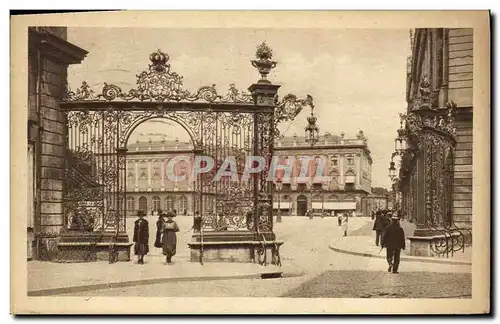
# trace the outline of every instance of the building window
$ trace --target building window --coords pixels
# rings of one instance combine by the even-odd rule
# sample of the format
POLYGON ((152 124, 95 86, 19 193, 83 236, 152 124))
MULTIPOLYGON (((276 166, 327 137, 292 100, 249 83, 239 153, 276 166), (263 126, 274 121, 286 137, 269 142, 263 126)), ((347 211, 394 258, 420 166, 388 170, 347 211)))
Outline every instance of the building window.
POLYGON ((139 199, 139 209, 145 212, 147 212, 147 198, 143 196, 142 195, 139 199))
POLYGON ((187 211, 188 207, 187 209, 188 204, 186 196, 185 197, 184 195, 180 197, 179 202, 179 213, 184 213, 185 209, 187 211))
POLYGON ((167 196, 165 200, 165 210, 168 211, 173 211, 175 208, 175 197, 171 196, 167 196))
POLYGON ((156 188, 159 187, 161 178, 161 174, 160 176, 161 171, 159 167, 154 167, 153 169, 153 173, 151 179, 152 186, 156 188))
POLYGON ((345 191, 353 191, 355 189, 354 184, 355 183, 345 183, 345 186, 344 187, 345 191))
POLYGON ((347 165, 351 166, 354 165, 354 161, 353 157, 348 157, 347 160, 347 165))
POLYGON ((130 214, 131 213, 135 210, 135 199, 132 197, 127 197, 127 210, 130 214))
POLYGON ((153 196, 152 199, 153 211, 157 211, 161 209, 160 197, 156 196, 153 196))

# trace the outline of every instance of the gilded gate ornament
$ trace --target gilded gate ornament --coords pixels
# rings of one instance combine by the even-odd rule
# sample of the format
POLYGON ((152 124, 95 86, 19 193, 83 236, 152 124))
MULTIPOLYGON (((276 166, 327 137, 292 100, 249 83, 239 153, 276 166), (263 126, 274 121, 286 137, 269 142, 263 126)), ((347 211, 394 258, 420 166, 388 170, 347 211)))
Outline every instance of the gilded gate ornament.
MULTIPOLYGON (((73 92, 67 87, 62 103, 68 122, 68 146, 75 152, 91 151, 94 162, 96 182, 100 184, 102 207, 98 222, 101 229, 108 225, 114 225, 125 231, 124 214, 127 188, 126 147, 131 133, 140 124, 154 118, 165 118, 180 124, 188 133, 198 154, 214 157, 218 164, 226 157, 233 155, 240 162, 250 155, 256 154, 262 156, 269 162, 272 157, 274 139, 281 136, 278 127, 279 123, 293 120, 305 107, 313 105, 313 98, 309 95, 303 100, 290 93, 281 99, 276 96, 266 97, 266 106, 255 113, 256 98, 247 92, 238 90, 234 84, 230 84, 227 94, 218 94, 215 85, 204 86, 195 91, 184 90, 183 77, 171 70, 170 56, 158 49, 150 55, 148 68, 137 75, 135 88, 127 90, 110 83, 105 83, 100 91, 93 91, 85 80, 80 87, 73 92), (257 148, 254 152, 253 125, 256 117, 259 127, 257 148)), ((214 172, 200 175, 193 188, 200 198, 213 198, 212 208, 204 206, 203 224, 212 229, 219 229, 221 215, 229 230, 246 228, 241 221, 242 210, 259 208, 259 229, 266 230, 272 229, 272 193, 267 182, 267 171, 263 171, 258 179, 259 193, 257 206, 253 206, 253 189, 250 185, 239 187, 229 182, 215 183, 214 172), (242 206, 234 205, 235 201, 244 202, 242 206)), ((252 62, 264 80, 276 63, 272 58, 273 52, 264 42, 257 48, 256 59, 252 62)), ((68 213, 75 209, 67 202, 68 213)), ((239 174, 242 164, 238 162, 238 170, 239 174)))

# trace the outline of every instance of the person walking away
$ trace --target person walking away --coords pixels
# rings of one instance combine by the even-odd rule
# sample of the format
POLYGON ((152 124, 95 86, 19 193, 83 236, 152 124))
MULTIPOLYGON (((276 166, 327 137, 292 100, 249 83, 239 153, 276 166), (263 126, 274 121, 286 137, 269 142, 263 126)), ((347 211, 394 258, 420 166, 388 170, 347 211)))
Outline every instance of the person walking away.
POLYGON ((348 220, 348 215, 346 212, 346 215, 343 215, 342 222, 342 229, 344 233, 344 236, 347 236, 348 220))
POLYGON ((380 211, 377 211, 375 218, 373 229, 376 233, 376 241, 375 239, 376 246, 379 246, 383 232, 385 228, 385 218, 380 211))
POLYGON ((163 236, 162 241, 163 249, 163 253, 166 257, 167 264, 171 264, 172 258, 176 253, 176 247, 177 239, 176 234, 179 230, 177 223, 173 219, 175 216, 173 212, 169 212, 166 214, 167 220, 163 224, 163 236))
POLYGON ((400 256, 401 250, 405 250, 405 235, 403 230, 399 223, 399 218, 395 215, 389 214, 393 222, 385 229, 385 232, 382 238, 382 248, 386 247, 387 257, 387 261, 389 265, 388 272, 391 272, 395 274, 398 273, 399 266, 400 262, 400 256))
POLYGON ((149 250, 149 244, 148 246, 149 238, 149 228, 148 221, 143 218, 147 215, 144 211, 140 210, 137 213, 138 219, 135 221, 134 228, 133 242, 135 242, 134 251, 138 258, 138 264, 144 264, 144 256, 148 254, 149 250))

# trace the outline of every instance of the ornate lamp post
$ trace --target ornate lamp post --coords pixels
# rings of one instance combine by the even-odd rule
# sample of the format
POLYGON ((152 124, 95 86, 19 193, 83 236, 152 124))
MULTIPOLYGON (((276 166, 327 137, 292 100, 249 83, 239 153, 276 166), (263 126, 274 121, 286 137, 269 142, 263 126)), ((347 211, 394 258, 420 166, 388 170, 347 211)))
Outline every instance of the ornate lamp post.
POLYGON ((392 181, 394 180, 396 176, 396 171, 395 164, 392 160, 390 163, 390 166, 388 170, 389 170, 389 177, 391 180, 392 181))
POLYGON ((312 104, 310 105, 311 111, 311 113, 309 117, 307 117, 308 124, 305 128, 305 140, 310 146, 314 146, 319 140, 319 128, 316 124, 317 118, 314 114, 314 105, 312 104))
POLYGON ((278 223, 282 222, 281 221, 281 208, 280 203, 281 199, 282 183, 282 179, 280 178, 279 177, 276 181, 276 188, 278 192, 278 211, 276 221, 278 223))

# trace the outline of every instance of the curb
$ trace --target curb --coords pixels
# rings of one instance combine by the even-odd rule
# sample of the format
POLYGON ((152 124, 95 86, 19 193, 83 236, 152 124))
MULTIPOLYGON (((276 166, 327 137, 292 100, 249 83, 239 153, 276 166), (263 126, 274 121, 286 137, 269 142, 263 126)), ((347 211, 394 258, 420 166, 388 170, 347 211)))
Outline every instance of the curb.
MULTIPOLYGON (((455 265, 467 265, 471 266, 472 264, 471 262, 463 261, 452 261, 428 259, 423 259, 411 257, 401 256, 400 260, 415 262, 428 263, 442 264, 455 265)), ((345 250, 333 247, 330 244, 329 247, 330 249, 336 252, 345 254, 358 256, 376 258, 381 259, 385 259, 384 256, 369 254, 370 253, 357 252, 345 250)))
MULTIPOLYGON (((122 288, 155 284, 160 284, 172 282, 186 282, 211 281, 241 279, 262 279, 261 275, 266 272, 261 273, 231 276, 218 276, 196 277, 159 278, 128 281, 96 284, 67 287, 45 289, 28 291, 26 296, 31 297, 57 295, 72 293, 77 293, 98 290, 117 288, 122 288)), ((283 278, 289 278, 304 275, 301 273, 291 273, 287 274, 283 273, 283 278)))

